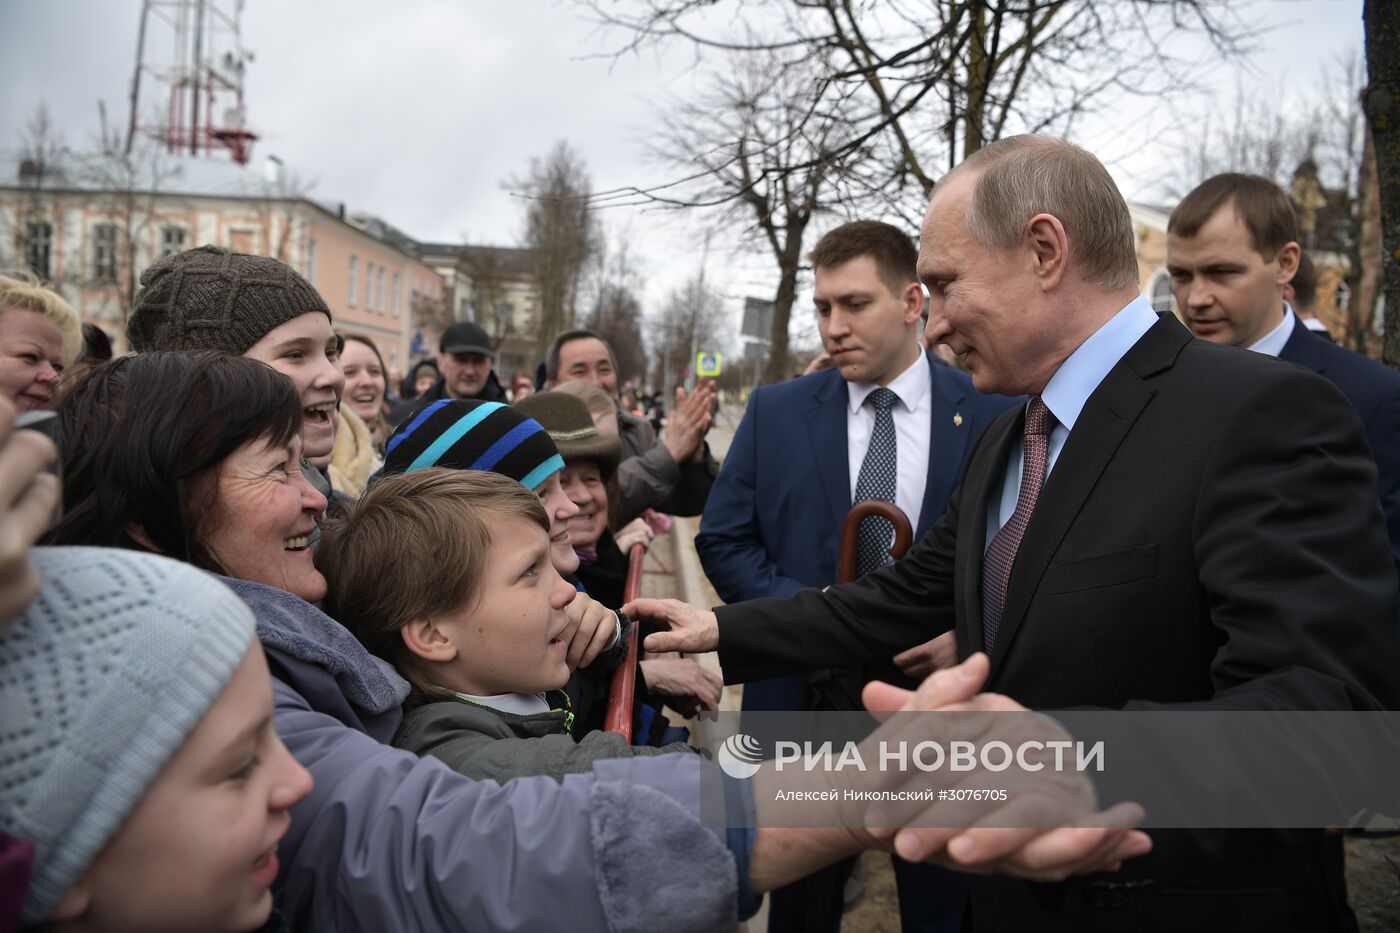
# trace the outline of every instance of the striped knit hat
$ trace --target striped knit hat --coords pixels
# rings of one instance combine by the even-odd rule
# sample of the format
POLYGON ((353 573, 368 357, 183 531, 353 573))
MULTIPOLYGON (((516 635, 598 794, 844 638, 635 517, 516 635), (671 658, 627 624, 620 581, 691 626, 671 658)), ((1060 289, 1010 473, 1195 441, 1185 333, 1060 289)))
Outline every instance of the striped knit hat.
POLYGON ((433 402, 419 409, 391 435, 387 443, 383 474, 406 473, 430 467, 443 467, 494 472, 513 478, 532 491, 563 468, 563 460, 550 436, 538 422, 499 402, 443 399, 433 402))

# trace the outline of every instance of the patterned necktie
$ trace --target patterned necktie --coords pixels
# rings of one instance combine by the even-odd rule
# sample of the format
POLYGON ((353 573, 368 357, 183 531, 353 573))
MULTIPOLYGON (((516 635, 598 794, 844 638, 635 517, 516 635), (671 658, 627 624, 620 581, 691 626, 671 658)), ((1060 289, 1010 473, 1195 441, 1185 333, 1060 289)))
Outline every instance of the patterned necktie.
POLYGON ((984 557, 982 583, 984 645, 989 654, 995 642, 1005 603, 1010 575, 1019 546, 1043 485, 1048 463, 1049 434, 1055 421, 1040 397, 1036 395, 1029 402, 1025 423, 1023 466, 1019 493, 1013 514, 995 535, 984 557))
MULTIPOLYGON (((859 473, 853 504, 870 499, 879 499, 895 504, 897 484, 897 443, 891 408, 899 399, 895 392, 883 386, 871 392, 864 403, 875 408, 876 417, 868 448, 859 473)), ((887 564, 894 528, 886 519, 873 516, 861 522, 858 539, 857 575, 862 575, 887 564)))

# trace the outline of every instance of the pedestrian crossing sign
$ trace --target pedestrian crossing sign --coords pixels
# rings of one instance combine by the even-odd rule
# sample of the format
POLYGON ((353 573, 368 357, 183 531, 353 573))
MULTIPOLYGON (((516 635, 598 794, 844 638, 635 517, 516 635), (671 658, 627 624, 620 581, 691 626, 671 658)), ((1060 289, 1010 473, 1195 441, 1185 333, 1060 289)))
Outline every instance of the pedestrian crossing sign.
POLYGON ((696 373, 698 378, 716 378, 720 376, 722 367, 722 361, 721 354, 713 352, 698 352, 696 358, 696 373))

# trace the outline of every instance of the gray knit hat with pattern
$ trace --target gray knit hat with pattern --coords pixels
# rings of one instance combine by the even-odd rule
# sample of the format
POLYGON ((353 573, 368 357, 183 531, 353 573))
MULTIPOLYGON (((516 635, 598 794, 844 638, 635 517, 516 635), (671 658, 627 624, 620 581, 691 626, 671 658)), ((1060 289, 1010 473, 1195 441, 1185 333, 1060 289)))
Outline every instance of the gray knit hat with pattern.
POLYGON ((42 580, 39 595, 18 618, 0 630, 0 830, 35 844, 32 880, 22 911, 22 924, 43 922, 123 823, 231 678, 255 638, 255 621, 249 608, 216 578, 191 566, 145 553, 101 548, 34 548, 30 554, 42 580))
POLYGON ((128 339, 135 352, 208 349, 240 355, 277 326, 310 311, 332 315, 325 301, 306 279, 285 263, 269 257, 237 253, 215 246, 203 246, 168 256, 147 268, 140 278, 141 286, 127 328, 128 339))

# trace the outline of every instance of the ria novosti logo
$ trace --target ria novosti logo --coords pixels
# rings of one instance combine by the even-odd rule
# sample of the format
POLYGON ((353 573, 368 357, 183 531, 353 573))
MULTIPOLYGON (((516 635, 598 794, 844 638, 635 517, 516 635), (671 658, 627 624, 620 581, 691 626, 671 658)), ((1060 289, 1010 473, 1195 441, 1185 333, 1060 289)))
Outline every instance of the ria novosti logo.
POLYGON ((762 748, 758 740, 744 733, 735 733, 723 742, 716 757, 718 763, 722 771, 731 778, 742 779, 751 778, 759 769, 763 761, 762 748))

